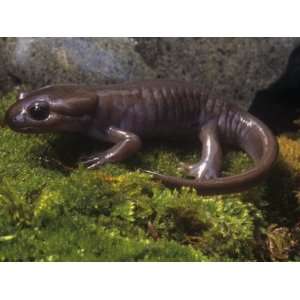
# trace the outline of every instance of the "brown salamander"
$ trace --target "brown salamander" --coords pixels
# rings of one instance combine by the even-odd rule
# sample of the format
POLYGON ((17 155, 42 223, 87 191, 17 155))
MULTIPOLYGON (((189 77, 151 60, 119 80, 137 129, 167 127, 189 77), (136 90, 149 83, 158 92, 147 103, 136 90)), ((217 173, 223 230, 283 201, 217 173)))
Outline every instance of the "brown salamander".
POLYGON ((189 178, 179 178, 148 171, 155 178, 160 180, 166 185, 172 187, 188 186, 193 187, 201 194, 214 194, 238 192, 246 189, 258 183, 269 171, 277 156, 278 148, 277 141, 271 132, 262 122, 233 104, 212 98, 196 84, 179 81, 159 80, 154 80, 94 87, 71 85, 64 85, 48 86, 26 94, 22 94, 19 100, 9 108, 6 114, 6 121, 10 128, 16 131, 26 133, 55 132, 74 132, 84 134, 97 140, 109 142, 115 144, 107 151, 90 156, 82 163, 90 169, 98 168, 106 163, 114 163, 125 159, 139 150, 142 145, 142 141, 149 139, 175 137, 179 139, 185 137, 198 137, 202 145, 202 152, 200 162, 191 165, 181 164, 181 168, 189 178), (239 175, 220 177, 222 158, 222 151, 220 143, 224 143, 236 146, 245 151, 255 161, 255 167, 239 175))

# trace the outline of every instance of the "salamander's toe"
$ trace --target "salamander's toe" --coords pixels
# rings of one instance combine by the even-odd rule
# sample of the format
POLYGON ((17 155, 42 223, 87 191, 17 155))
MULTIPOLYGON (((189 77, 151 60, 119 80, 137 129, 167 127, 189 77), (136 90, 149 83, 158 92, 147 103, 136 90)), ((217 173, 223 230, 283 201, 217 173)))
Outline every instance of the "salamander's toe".
POLYGON ((184 173, 188 175, 191 170, 193 166, 183 162, 180 162, 179 165, 180 166, 176 169, 180 172, 184 173))
POLYGON ((97 154, 86 156, 84 156, 80 157, 79 163, 80 163, 84 166, 89 169, 95 169, 99 168, 107 162, 107 157, 106 159, 105 153, 99 153, 101 154, 97 154))
POLYGON ((218 174, 219 176, 218 172, 215 171, 217 170, 206 168, 208 169, 203 170, 201 173, 199 172, 196 178, 200 180, 210 180, 215 179, 219 177, 218 174))
POLYGON ((186 176, 191 177, 195 179, 202 180, 209 180, 214 179, 218 177, 218 172, 212 168, 210 168, 205 164, 201 163, 193 164, 188 164, 181 162, 178 168, 178 170, 186 175, 186 176))

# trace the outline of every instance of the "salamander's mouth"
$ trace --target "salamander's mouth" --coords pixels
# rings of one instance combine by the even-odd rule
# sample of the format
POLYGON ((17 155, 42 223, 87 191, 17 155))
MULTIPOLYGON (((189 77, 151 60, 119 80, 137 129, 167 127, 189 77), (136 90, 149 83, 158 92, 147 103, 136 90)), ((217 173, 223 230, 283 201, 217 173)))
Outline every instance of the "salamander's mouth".
POLYGON ((15 117, 11 117, 7 112, 5 120, 5 124, 13 130, 17 132, 26 133, 41 133, 46 131, 45 128, 37 126, 28 126, 26 125, 21 121, 19 116, 15 117))
POLYGON ((30 133, 37 132, 36 128, 30 127, 22 127, 24 128, 19 128, 14 130, 24 133, 30 133))
POLYGON ((27 127, 12 126, 8 126, 12 129, 17 132, 24 133, 44 133, 50 131, 46 129, 41 127, 33 127, 25 126, 27 127))

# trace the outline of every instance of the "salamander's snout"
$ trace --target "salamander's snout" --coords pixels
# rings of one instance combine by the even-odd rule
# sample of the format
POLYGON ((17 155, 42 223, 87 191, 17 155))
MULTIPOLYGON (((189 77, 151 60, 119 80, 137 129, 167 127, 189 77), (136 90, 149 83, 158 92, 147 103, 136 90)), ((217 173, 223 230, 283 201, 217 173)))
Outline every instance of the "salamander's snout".
POLYGON ((13 104, 6 112, 5 117, 5 124, 13 130, 18 132, 22 132, 24 133, 28 132, 32 132, 32 125, 28 117, 28 114, 24 107, 17 102, 17 103, 13 104))
POLYGON ((11 128, 12 129, 17 131, 21 126, 23 124, 22 115, 20 110, 17 105, 13 105, 6 111, 5 118, 5 124, 11 128))
POLYGON ((49 129, 50 110, 50 106, 48 102, 40 99, 38 100, 28 98, 21 101, 18 101, 10 107, 7 111, 5 115, 5 123, 13 130, 19 132, 28 133, 39 132, 44 131, 49 129))

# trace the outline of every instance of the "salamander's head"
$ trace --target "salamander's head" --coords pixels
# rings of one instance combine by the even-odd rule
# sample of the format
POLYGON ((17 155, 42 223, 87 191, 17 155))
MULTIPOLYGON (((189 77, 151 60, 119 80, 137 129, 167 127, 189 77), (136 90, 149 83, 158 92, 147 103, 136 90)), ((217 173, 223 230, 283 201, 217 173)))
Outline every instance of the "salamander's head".
POLYGON ((61 85, 56 86, 48 86, 27 94, 21 93, 17 102, 10 107, 6 113, 5 119, 8 126, 12 129, 18 132, 28 133, 51 132, 80 132, 84 130, 92 120, 92 117, 96 110, 97 106, 97 95, 90 89, 74 85, 61 85))

